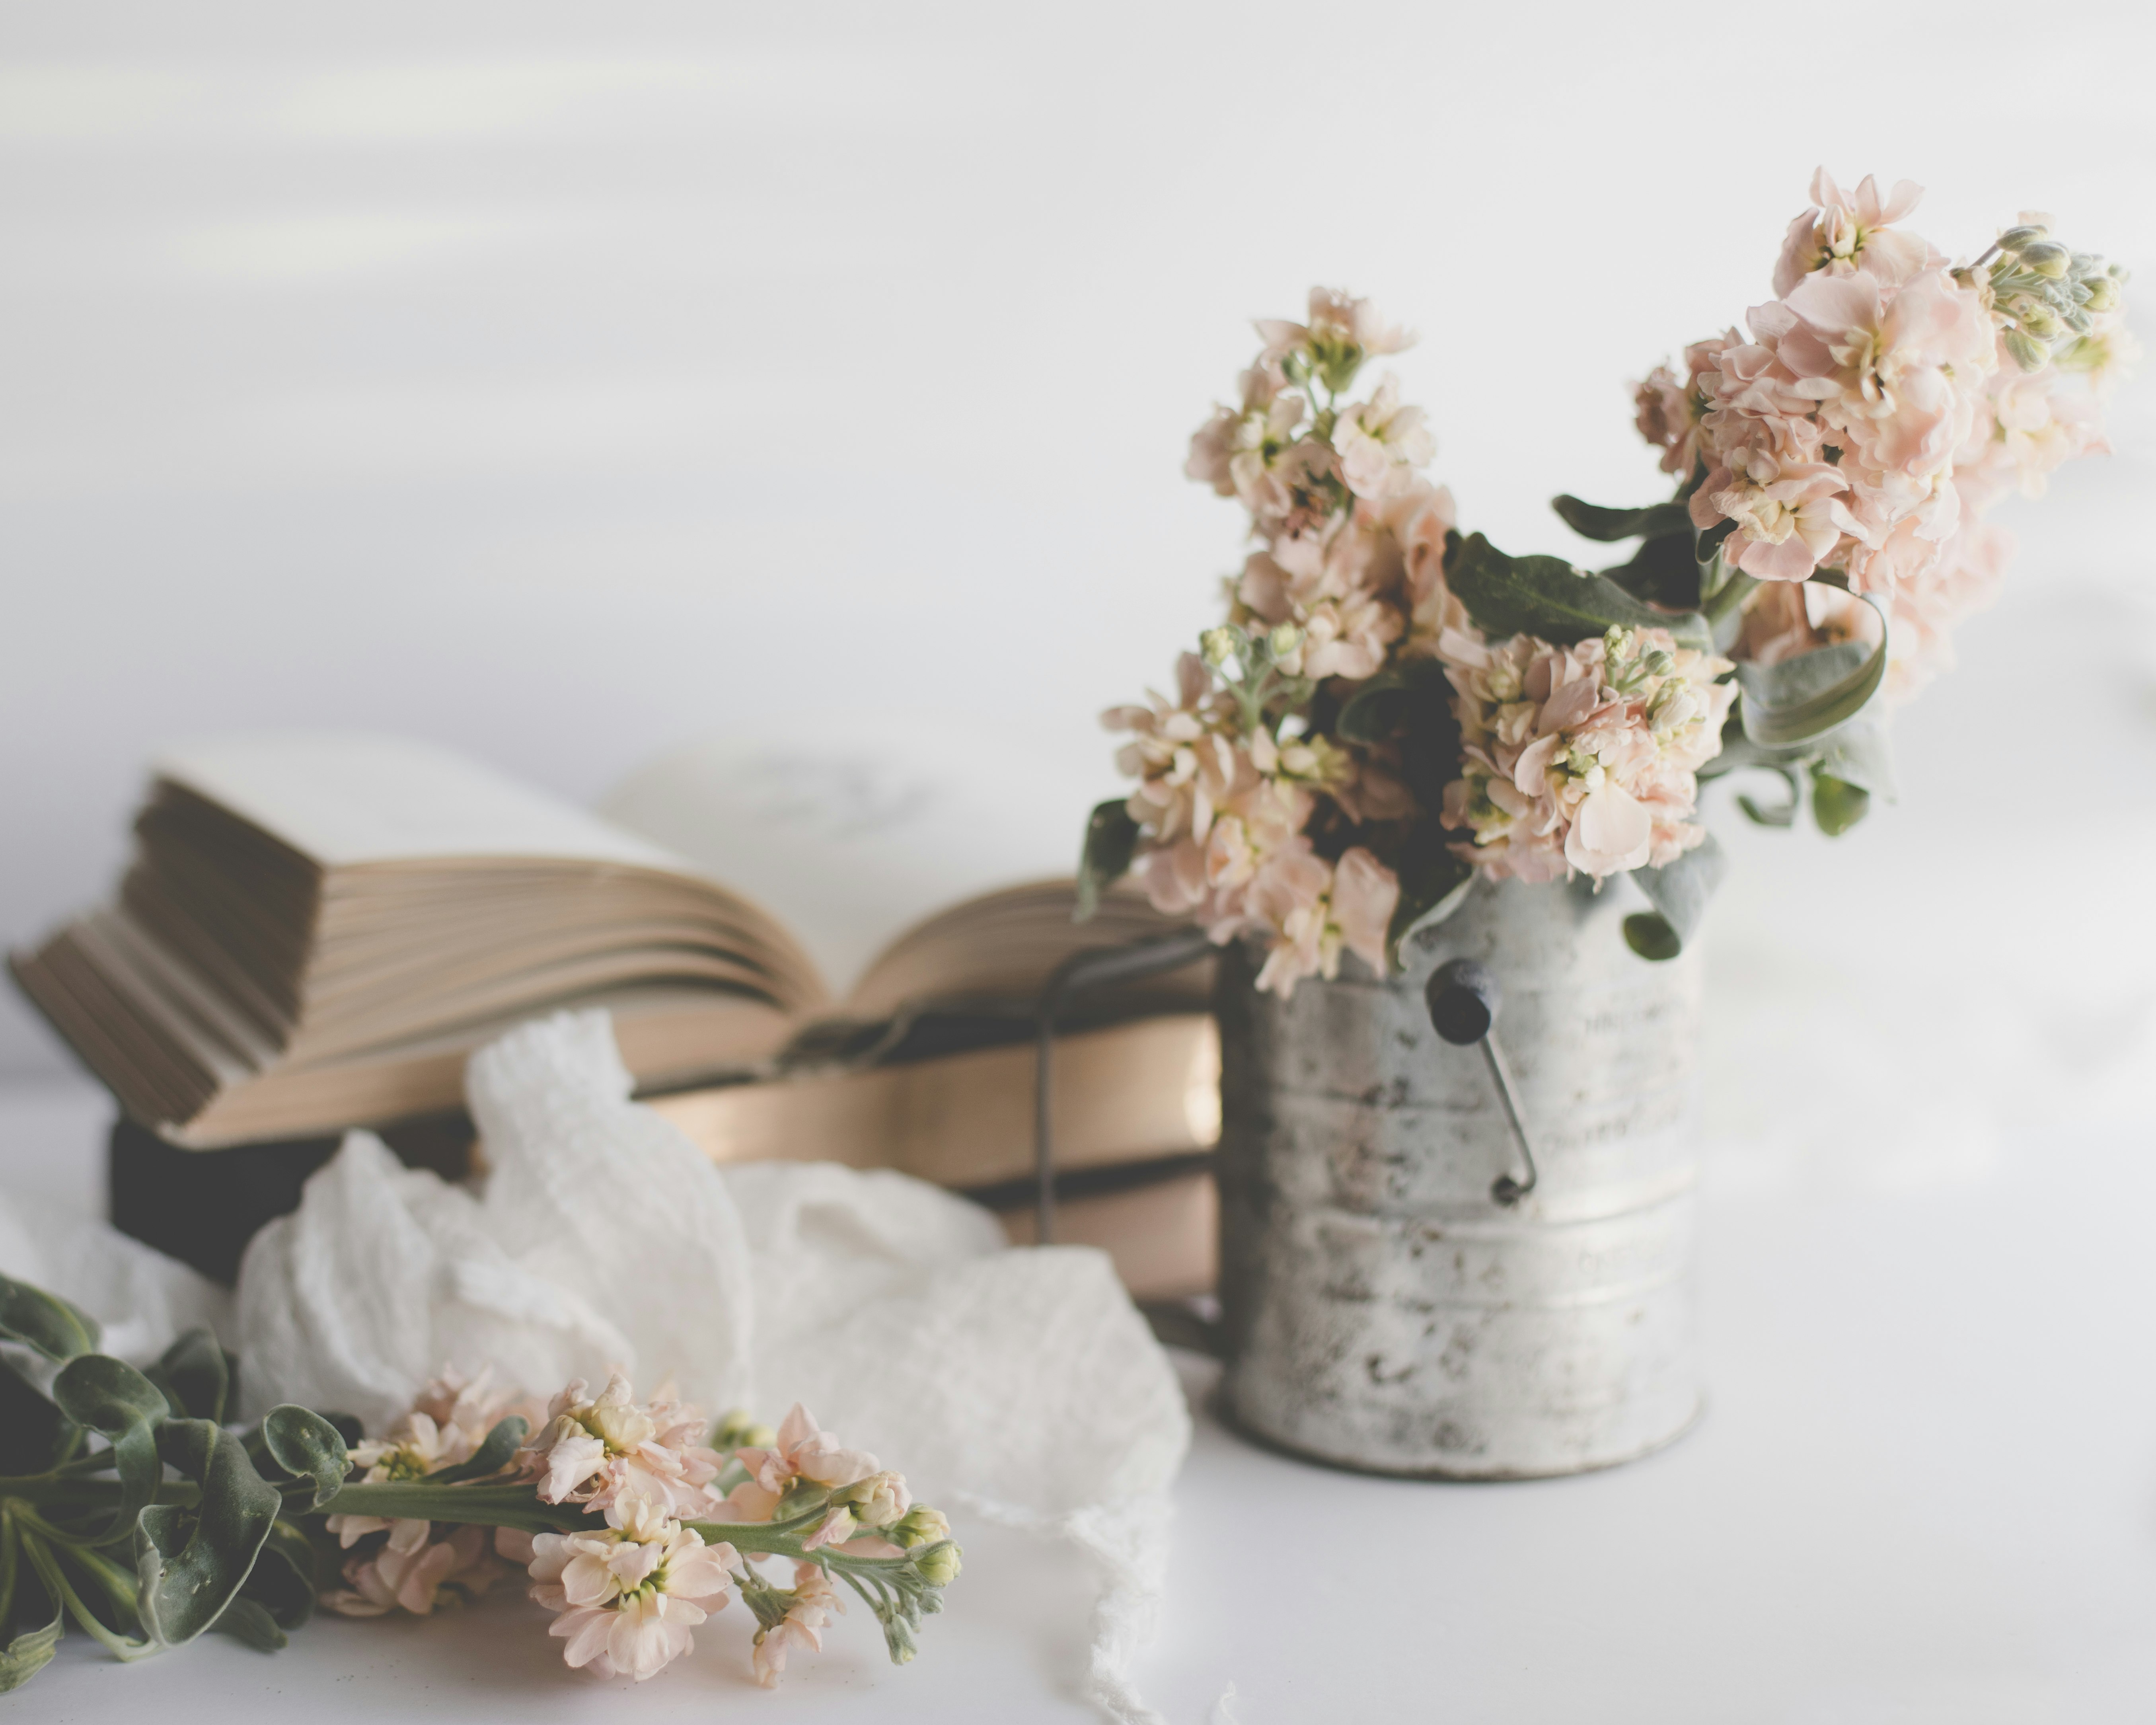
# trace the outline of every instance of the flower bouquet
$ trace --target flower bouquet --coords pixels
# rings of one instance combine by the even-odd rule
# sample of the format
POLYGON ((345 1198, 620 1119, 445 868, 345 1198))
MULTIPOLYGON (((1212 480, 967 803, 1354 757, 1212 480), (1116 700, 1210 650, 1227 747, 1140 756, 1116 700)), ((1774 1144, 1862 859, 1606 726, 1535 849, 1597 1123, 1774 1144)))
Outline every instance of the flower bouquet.
POLYGON ((1556 498, 1558 516, 1587 539, 1637 544, 1627 561, 1592 573, 1554 556, 1510 556, 1459 527, 1452 495, 1424 477, 1434 438, 1392 376, 1353 399, 1367 363, 1413 341, 1362 299, 1315 290, 1306 321, 1260 321, 1262 345, 1237 393, 1194 435, 1187 472, 1246 509, 1255 547, 1229 583, 1228 617, 1179 660, 1173 693, 1108 711, 1134 791, 1093 811, 1081 860, 1081 906, 1128 871, 1158 909, 1265 947, 1260 987, 1286 994, 1305 976, 1334 976, 1343 949, 1385 973, 1406 937, 1455 910, 1471 880, 1632 878, 1648 900, 1622 927, 1643 957, 1673 957, 1693 932, 1724 865, 1697 812, 1700 781, 1754 768, 1782 781, 1779 798, 1735 799, 1751 820, 1789 827, 1807 798, 1820 829, 1840 834, 1892 791, 1885 716, 1950 662, 1953 625, 1992 598, 2013 542, 1985 513, 2010 490, 2035 496, 2064 459, 2103 448, 2097 404, 2135 351, 2122 324, 2124 270, 2051 238, 2050 218, 2026 213, 1969 262, 1953 263, 1904 227, 1919 188, 1842 190, 1822 168, 1775 261, 1773 299, 1637 386, 1637 424, 1677 484, 1671 500, 1629 510, 1556 498))
POLYGON ((1759 824, 1844 833, 1892 788, 1886 717, 1947 663, 1953 625, 1993 594, 2010 541, 1985 515, 2009 490, 2035 495, 2056 465, 2102 445, 2096 403, 2133 352, 2121 321, 2123 271, 2053 239, 2049 218, 2026 213, 1964 263, 1907 230, 1917 187, 1842 189, 1822 170, 1780 247, 1771 300, 1637 387, 1637 424, 1676 483, 1672 497, 1630 510, 1554 500, 1576 533, 1634 548, 1597 572, 1555 556, 1511 556, 1460 526, 1452 495, 1425 477, 1433 435, 1391 376, 1358 393, 1367 364, 1411 340, 1364 300, 1319 289, 1303 321, 1269 321, 1238 392, 1193 437, 1187 472, 1246 510, 1253 547, 1228 586, 1226 618, 1180 659, 1172 693, 1107 712, 1133 790, 1093 810, 1082 855, 1080 912, 1127 873, 1161 911, 1199 923, 1222 948, 1214 999, 1222 1041, 1220 1407, 1245 1430, 1312 1458, 1414 1476, 1513 1478, 1579 1471, 1640 1456, 1688 1429, 1702 1405, 1695 1353, 1693 1056, 1702 983, 1693 939, 1725 863, 1699 811, 1702 782, 1744 773, 1758 787, 1734 806, 1759 824), (1450 977, 1476 978, 1481 1055, 1434 1033, 1450 977), (1618 876, 1645 898, 1629 912, 1606 886, 1618 876))
POLYGON ((642 1681, 692 1648, 691 1630, 737 1595, 755 1619, 752 1666, 759 1681, 773 1685, 793 1651, 818 1648, 843 1582, 879 1622, 894 1662, 914 1656, 916 1631, 960 1567, 946 1520, 869 1454, 846 1447, 798 1406, 775 1432, 732 1415, 716 1426, 666 1389, 640 1404, 619 1373, 594 1397, 572 1382, 542 1411, 494 1390, 487 1377, 442 1376, 392 1430, 367 1440, 348 1419, 285 1404, 244 1432, 228 1424, 236 1363, 206 1330, 192 1331, 145 1370, 98 1352, 97 1325, 64 1300, 0 1278, 0 1691, 20 1686, 50 1661, 69 1621, 122 1659, 145 1657, 213 1630, 271 1651, 321 1603, 344 1615, 426 1614, 480 1594, 515 1568, 525 1568, 570 1666, 642 1681), (790 1566, 782 1582, 757 1567, 775 1558, 790 1566))

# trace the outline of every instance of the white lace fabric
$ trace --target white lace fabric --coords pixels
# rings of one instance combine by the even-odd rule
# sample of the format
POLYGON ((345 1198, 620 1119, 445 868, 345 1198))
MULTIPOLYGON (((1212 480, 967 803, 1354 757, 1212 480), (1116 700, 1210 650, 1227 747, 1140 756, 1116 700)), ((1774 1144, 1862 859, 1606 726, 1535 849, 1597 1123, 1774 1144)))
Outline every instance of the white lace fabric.
POLYGON ((1113 1718, 1154 1720, 1129 1685, 1129 1664, 1149 1630, 1165 1564, 1168 1488, 1189 1445, 1189 1419, 1173 1369, 1101 1254, 1086 1248, 1009 1249, 991 1215, 907 1175, 809 1162, 716 1167, 658 1115, 635 1104, 604 1013, 564 1014, 522 1027, 472 1058, 466 1087, 489 1172, 473 1190, 402 1167, 374 1135, 357 1132, 309 1182, 298 1211, 267 1226, 248 1248, 239 1284, 237 1338, 249 1418, 281 1400, 351 1412, 375 1430, 402 1413, 419 1386, 444 1365, 494 1364, 499 1377, 538 1395, 620 1364, 646 1392, 667 1375, 713 1413, 741 1407, 773 1421, 798 1399, 825 1425, 901 1471, 926 1502, 1064 1538, 1092 1560, 1101 1579, 1086 1692, 1113 1718))

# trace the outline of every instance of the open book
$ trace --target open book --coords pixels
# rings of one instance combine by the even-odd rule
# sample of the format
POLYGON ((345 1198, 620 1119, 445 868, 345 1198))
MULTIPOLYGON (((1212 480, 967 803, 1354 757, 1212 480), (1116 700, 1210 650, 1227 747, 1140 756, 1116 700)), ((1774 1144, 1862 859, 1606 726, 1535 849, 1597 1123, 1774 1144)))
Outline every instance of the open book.
MULTIPOLYGON (((993 755, 979 737, 884 757, 803 742, 773 750, 710 745, 670 756, 631 778, 599 816, 567 805, 435 747, 378 736, 278 734, 205 742, 162 757, 136 824, 137 850, 117 897, 10 961, 18 983, 137 1121, 191 1148, 304 1137, 456 1108, 465 1055, 517 1020, 568 1006, 611 1009, 625 1061, 647 1091, 773 1075, 786 1050, 855 1049, 941 1014, 976 1046, 1025 1034, 1023 1007, 1070 953, 1168 929, 1134 894, 1111 895, 1091 922, 1075 925, 1069 853, 1091 798, 993 755)), ((1203 1010, 1207 979, 1196 969, 1126 987, 1092 1004, 1095 1022, 1203 1010)), ((857 1100, 857 1118, 890 1118, 857 1100)))

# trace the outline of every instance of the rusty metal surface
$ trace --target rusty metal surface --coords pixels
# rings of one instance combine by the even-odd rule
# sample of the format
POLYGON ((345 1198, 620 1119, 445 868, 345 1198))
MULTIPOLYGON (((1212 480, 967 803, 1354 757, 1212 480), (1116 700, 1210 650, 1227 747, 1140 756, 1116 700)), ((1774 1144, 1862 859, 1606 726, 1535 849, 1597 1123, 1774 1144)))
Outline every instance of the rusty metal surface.
POLYGON ((1649 964, 1624 946, 1618 889, 1482 885, 1457 914, 1413 943, 1403 976, 1379 981, 1349 957, 1337 981, 1306 980, 1286 1003, 1254 990, 1252 957, 1239 947, 1224 955, 1217 990, 1223 1044, 1223 1412, 1253 1435, 1316 1459, 1378 1471, 1459 1478, 1532 1477, 1605 1466, 1657 1449, 1689 1425, 1700 1407, 1693 1337, 1693 1053, 1702 990, 1698 956, 1649 964), (1537 1189, 1509 1210, 1491 1201, 1491 1181, 1508 1166, 1512 1144, 1480 1051, 1441 1042, 1430 1024, 1422 986, 1438 964, 1461 956, 1487 963, 1503 985, 1502 1038, 1543 1169, 1537 1189))

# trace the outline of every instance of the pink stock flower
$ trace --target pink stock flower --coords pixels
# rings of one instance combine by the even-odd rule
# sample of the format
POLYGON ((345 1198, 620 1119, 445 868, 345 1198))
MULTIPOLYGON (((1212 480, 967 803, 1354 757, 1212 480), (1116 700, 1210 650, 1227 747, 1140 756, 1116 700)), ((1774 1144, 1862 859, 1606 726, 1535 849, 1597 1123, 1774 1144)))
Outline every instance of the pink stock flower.
POLYGON ((1795 288, 1766 326, 1776 335, 1776 357, 1799 379, 1799 388, 1819 399, 1821 422, 1845 436, 1851 451, 1872 475, 1896 476, 1921 486, 1945 475, 1974 420, 1984 380, 1995 367, 1997 337, 1979 294, 1933 268, 1891 290, 1869 275, 1809 277, 1795 288))
POLYGON ((1899 283, 1937 260, 1928 244, 1913 234, 1892 231, 1892 224, 1910 215, 1921 198, 1922 188, 1912 181, 1901 181, 1882 198, 1872 177, 1866 176, 1852 194, 1844 193, 1823 166, 1815 172, 1810 191, 1811 206, 1791 222, 1773 278, 1775 295, 1786 297, 1806 276, 1819 271, 1843 275, 1860 270, 1886 281, 1899 283))
POLYGON ((706 1545, 698 1532, 670 1518, 650 1498, 619 1497, 609 1506, 608 1530, 535 1536, 531 1597, 557 1615, 548 1632, 565 1640, 564 1660, 572 1668, 588 1668, 603 1678, 624 1675, 641 1682, 692 1648, 691 1628, 725 1605, 739 1555, 730 1544, 706 1545))
POLYGON ((1229 729, 1233 716, 1213 688, 1212 675, 1199 655, 1186 654, 1178 663, 1178 706, 1154 695, 1152 709, 1131 706, 1112 709, 1101 716, 1104 727, 1130 731, 1134 739, 1117 753, 1118 768, 1140 781, 1129 800, 1130 817, 1164 843, 1187 835, 1202 843, 1210 828, 1214 810, 1231 794, 1238 776, 1235 742, 1229 729))
MULTIPOLYGON (((422 1615, 430 1612, 446 1589, 459 1597, 475 1596, 490 1584, 498 1571, 480 1529, 453 1527, 438 1534, 429 1521, 344 1514, 325 1517, 325 1527, 346 1551, 379 1534, 387 1539, 347 1560, 342 1570, 346 1588, 324 1593, 323 1604, 345 1615, 374 1615, 394 1609, 422 1615)), ((414 1481, 470 1461, 499 1419, 521 1409, 516 1398, 493 1385, 490 1370, 467 1381, 451 1367, 420 1389, 413 1409, 384 1435, 354 1445, 350 1457, 362 1484, 414 1481)))
POLYGON ((1276 360, 1298 349, 1322 350, 1328 347, 1353 347, 1363 357, 1384 356, 1405 350, 1414 343, 1416 336, 1404 327, 1387 323, 1369 300, 1355 298, 1339 290, 1314 287, 1309 295, 1306 324, 1276 320, 1259 320, 1255 326, 1265 343, 1264 357, 1276 360))
POLYGON ((1381 974, 1387 967, 1386 936, 1399 891, 1396 875, 1360 846, 1346 852, 1336 867, 1314 855, 1306 839, 1297 837, 1270 857, 1251 883, 1246 903, 1250 922, 1268 931, 1271 946, 1256 985, 1286 997, 1298 980, 1308 976, 1335 977, 1342 949, 1351 950, 1381 974))
POLYGON ((1450 592, 1442 572, 1448 537, 1458 526, 1458 510, 1449 488, 1417 484, 1386 501, 1378 524, 1400 555, 1402 592, 1409 609, 1410 634, 1417 639, 1433 636, 1441 629, 1467 627, 1466 612, 1450 592))
POLYGON ((1378 974, 1384 973, 1389 931, 1399 897, 1399 878, 1368 850, 1358 846, 1346 850, 1335 866, 1331 896, 1332 921, 1339 930, 1342 944, 1378 974))
POLYGON ((843 1445, 834 1435, 819 1428, 809 1410, 797 1402, 779 1426, 774 1444, 767 1447, 746 1447, 735 1451, 735 1458, 757 1483, 767 1491, 782 1492, 797 1478, 829 1487, 850 1486, 880 1472, 875 1455, 843 1445))
POLYGON ((1956 475, 1966 489, 1974 485, 1985 504, 2010 487, 2032 499, 2044 495, 2050 475, 2069 459, 2108 450, 2093 399, 2067 387, 2061 368, 2054 366, 2037 373, 2025 373, 2012 367, 2002 367, 1994 378, 1984 413, 1957 459, 1956 475))
POLYGON ((1301 396, 1288 390, 1276 362, 1260 362, 1241 374, 1240 406, 1217 408, 1212 418, 1193 435, 1185 471, 1188 477, 1209 485, 1221 496, 1240 495, 1250 501, 1269 469, 1291 442, 1306 406, 1301 396))
MULTIPOLYGON (((1379 513, 1367 518, 1353 513, 1338 519, 1322 534, 1281 536, 1266 550, 1247 557, 1235 593, 1250 614, 1269 626, 1291 622, 1303 631, 1300 644, 1280 661, 1283 670, 1322 680, 1332 677, 1358 681, 1373 675, 1384 663, 1387 648, 1407 631, 1407 620, 1399 589, 1406 572, 1406 554, 1379 513)), ((1409 518, 1416 529, 1427 533, 1433 521, 1419 515, 1409 518)))
POLYGON ((1707 480, 1692 498, 1691 512, 1695 524, 1707 526, 1717 518, 1735 521, 1738 530, 1728 542, 1736 552, 1731 560, 1745 572, 1760 580, 1799 581, 1808 578, 1843 541, 1844 534, 1861 530, 1840 496, 1849 482, 1835 467, 1824 462, 1783 464, 1765 452, 1736 453, 1734 470, 1726 466, 1707 480))
POLYGON ((816 1563, 796 1561, 793 1599, 778 1624, 758 1630, 754 1640, 752 1666, 758 1683, 775 1688, 785 1667, 789 1651, 796 1647, 820 1651, 820 1631, 827 1625, 831 1612, 844 1609, 824 1570, 816 1563))
POLYGON ((1387 375, 1369 402, 1343 408, 1332 434, 1345 485, 1358 497, 1379 501, 1412 484, 1414 470, 1427 463, 1435 452, 1435 439, 1425 425, 1423 408, 1400 404, 1399 380, 1387 375))
POLYGON ((1659 366, 1634 388, 1635 425, 1644 440, 1663 452, 1659 464, 1664 472, 1689 476, 1695 456, 1700 413, 1687 379, 1680 379, 1667 366, 1659 366))
POLYGON ((1722 727, 1736 690, 1716 680, 1732 668, 1729 661, 1677 645, 1665 629, 1612 632, 1564 649, 1522 636, 1491 644, 1450 634, 1440 644, 1465 742, 1463 775, 1446 788, 1443 824, 1473 835, 1458 851, 1492 878, 1551 880, 1578 871, 1595 877, 1666 863, 1701 841, 1704 830, 1690 823, 1697 799, 1697 769, 1720 751, 1722 727))
POLYGON ((505 1571, 488 1547, 487 1530, 470 1524, 452 1527, 439 1538, 431 1538, 432 1523, 423 1520, 400 1520, 386 1524, 389 1537, 377 1550, 347 1559, 342 1571, 346 1588, 323 1594, 322 1604, 346 1616, 371 1617, 396 1610, 428 1615, 438 1604, 478 1597, 505 1571))
POLYGON ((548 1423, 518 1452, 517 1462, 527 1477, 536 1478, 539 1498, 550 1503, 576 1502, 596 1511, 608 1511, 624 1495, 649 1497, 673 1513, 706 1515, 718 1499, 710 1485, 721 1470, 721 1459, 703 1442, 710 1424, 700 1409, 676 1400, 665 1387, 649 1405, 636 1404, 628 1378, 617 1370, 597 1399, 587 1399, 584 1380, 575 1380, 550 1403, 548 1423))
POLYGON ((1934 564, 1920 577, 1897 585, 1892 600, 1893 626, 1886 695, 1891 703, 1904 702, 1955 663, 1950 631, 1966 618, 1994 600, 2015 547, 2014 536, 2006 528, 1973 518, 1945 544, 1934 564))

